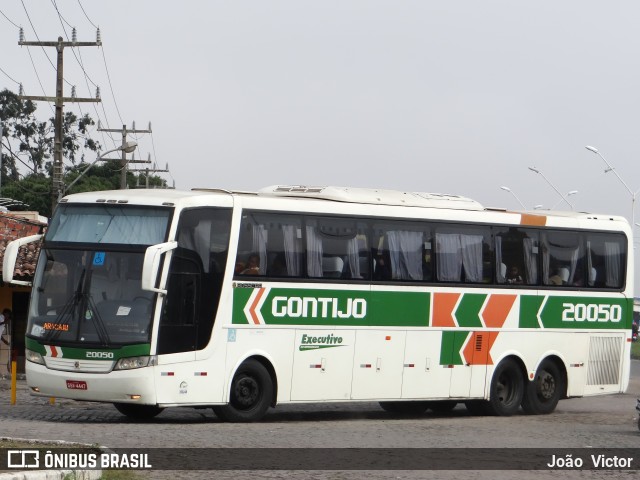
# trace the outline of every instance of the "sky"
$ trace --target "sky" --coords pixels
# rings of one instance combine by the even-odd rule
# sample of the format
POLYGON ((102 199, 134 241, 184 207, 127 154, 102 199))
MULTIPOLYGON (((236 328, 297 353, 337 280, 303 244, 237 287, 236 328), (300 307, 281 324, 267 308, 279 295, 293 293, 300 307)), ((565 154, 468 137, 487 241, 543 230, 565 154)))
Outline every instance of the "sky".
MULTIPOLYGON (((332 185, 458 194, 472 198, 489 207, 526 208, 570 208, 561 195, 577 190, 567 201, 578 211, 624 215, 631 221, 632 200, 640 188, 640 65, 638 61, 640 4, 635 0, 543 0, 532 2, 505 0, 317 0, 184 0, 180 2, 161 0, 1 0, 0 11, 0 87, 16 91, 21 82, 27 95, 55 95, 55 48, 20 47, 18 27, 23 26, 26 40, 45 41, 71 37, 71 26, 76 26, 78 41, 94 41, 99 26, 103 47, 65 48, 65 96, 75 84, 80 97, 95 97, 95 84, 100 86, 103 104, 67 104, 64 109, 100 118, 103 128, 146 127, 151 122, 153 135, 138 135, 137 158, 151 156, 160 169, 168 165, 171 172, 159 174, 180 189, 199 187, 253 190, 272 184, 332 185), (623 181, 619 180, 599 156, 583 148, 588 145, 596 146, 623 181)), ((121 141, 96 131, 91 135, 109 150, 121 141)), ((52 116, 50 104, 40 102, 37 109, 44 118, 52 116)))

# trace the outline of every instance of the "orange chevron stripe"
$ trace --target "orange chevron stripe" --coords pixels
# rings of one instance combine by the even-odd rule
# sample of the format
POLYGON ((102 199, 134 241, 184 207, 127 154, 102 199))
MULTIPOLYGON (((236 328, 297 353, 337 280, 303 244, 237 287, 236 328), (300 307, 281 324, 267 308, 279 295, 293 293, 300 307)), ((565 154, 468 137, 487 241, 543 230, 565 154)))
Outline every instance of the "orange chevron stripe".
POLYGON ((433 297, 433 309, 432 326, 437 327, 455 327, 456 325, 453 316, 453 311, 458 300, 461 294, 455 293, 435 293, 433 297))
POLYGON ((482 332, 473 332, 470 339, 462 352, 465 362, 470 365, 493 365, 493 361, 490 354, 491 349, 496 339, 500 332, 490 331, 484 331, 482 332))
POLYGON ((485 307, 481 314, 487 328, 502 328, 511 309, 518 295, 493 294, 489 298, 485 307))
POLYGON ((264 294, 265 288, 260 288, 259 291, 249 309, 249 312, 253 321, 256 325, 260 324, 259 318, 258 317, 255 311, 260 300, 263 294, 264 294))

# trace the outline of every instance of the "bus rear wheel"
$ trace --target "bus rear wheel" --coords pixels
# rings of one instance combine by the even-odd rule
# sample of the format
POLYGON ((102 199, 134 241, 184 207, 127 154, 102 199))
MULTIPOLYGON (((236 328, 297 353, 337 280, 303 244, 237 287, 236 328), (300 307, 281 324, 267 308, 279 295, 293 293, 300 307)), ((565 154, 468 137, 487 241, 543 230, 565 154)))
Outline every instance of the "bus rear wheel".
POLYGON ((500 363, 496 368, 493 375, 491 383, 489 400, 487 404, 488 413, 497 416, 509 416, 515 414, 519 408, 524 396, 524 379, 523 374, 517 362, 513 359, 507 358, 500 363))
POLYGON ((163 411, 163 408, 153 405, 144 405, 124 403, 113 403, 114 407, 122 414, 132 419, 139 420, 149 420, 155 417, 163 411))
POLYGON ((391 413, 412 415, 416 415, 424 413, 429 407, 428 402, 424 401, 384 401, 379 403, 380 407, 387 412, 391 413))
POLYGON ((534 379, 527 384, 522 404, 524 412, 528 414, 547 414, 554 411, 565 389, 564 378, 560 370, 556 364, 549 360, 544 360, 538 368, 534 379))
POLYGON ((232 381, 229 401, 227 405, 213 407, 214 412, 222 421, 237 422, 253 422, 261 419, 270 406, 273 394, 273 384, 270 374, 261 363, 254 359, 247 359, 237 370, 232 381))

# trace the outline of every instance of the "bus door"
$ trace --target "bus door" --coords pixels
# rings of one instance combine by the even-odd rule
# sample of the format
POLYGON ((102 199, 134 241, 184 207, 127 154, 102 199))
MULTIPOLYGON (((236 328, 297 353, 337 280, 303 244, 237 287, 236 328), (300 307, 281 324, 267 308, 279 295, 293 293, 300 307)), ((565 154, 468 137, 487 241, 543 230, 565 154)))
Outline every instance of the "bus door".
POLYGON ((160 357, 158 361, 161 367, 175 363, 171 368, 158 368, 158 401, 167 403, 195 401, 197 392, 206 392, 206 388, 198 388, 198 384, 206 385, 207 375, 194 375, 200 369, 192 363, 198 359, 198 352, 203 350, 210 342, 221 291, 227 255, 231 217, 231 209, 209 207, 188 209, 182 212, 176 237, 178 246, 172 253, 166 289, 167 293, 163 303, 158 334, 157 353, 160 357))

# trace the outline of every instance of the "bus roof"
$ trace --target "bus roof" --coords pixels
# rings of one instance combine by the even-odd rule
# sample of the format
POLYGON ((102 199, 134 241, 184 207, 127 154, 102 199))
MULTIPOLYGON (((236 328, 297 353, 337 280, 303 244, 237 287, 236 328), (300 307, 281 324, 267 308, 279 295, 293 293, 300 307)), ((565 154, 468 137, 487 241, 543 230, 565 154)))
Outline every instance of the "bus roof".
POLYGON ((280 196, 321 199, 349 203, 373 204, 380 205, 403 206, 473 210, 484 210, 483 206, 478 202, 469 198, 455 195, 435 193, 415 192, 406 192, 391 190, 329 186, 286 186, 276 185, 263 188, 258 191, 258 195, 280 196))
POLYGON ((173 206, 183 202, 192 203, 197 197, 204 198, 214 195, 263 197, 268 198, 284 198, 314 201, 325 201, 369 205, 414 207, 473 211, 500 212, 519 214, 528 217, 549 217, 607 221, 619 221, 627 223, 623 216, 570 211, 551 211, 545 210, 517 211, 500 208, 486 208, 478 202, 469 198, 457 195, 419 192, 405 192, 392 190, 331 186, 274 185, 263 188, 255 192, 232 190, 198 188, 187 191, 168 189, 117 190, 86 192, 68 195, 61 200, 62 203, 126 203, 142 205, 160 205, 173 206))

